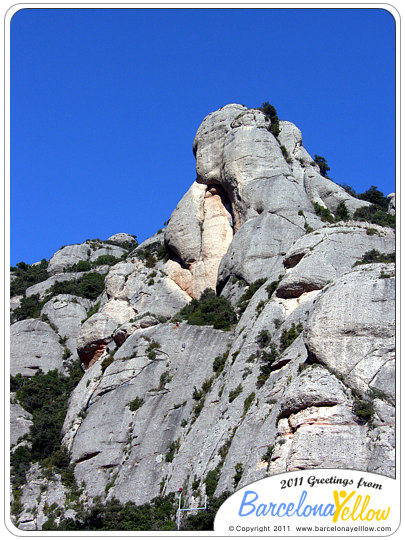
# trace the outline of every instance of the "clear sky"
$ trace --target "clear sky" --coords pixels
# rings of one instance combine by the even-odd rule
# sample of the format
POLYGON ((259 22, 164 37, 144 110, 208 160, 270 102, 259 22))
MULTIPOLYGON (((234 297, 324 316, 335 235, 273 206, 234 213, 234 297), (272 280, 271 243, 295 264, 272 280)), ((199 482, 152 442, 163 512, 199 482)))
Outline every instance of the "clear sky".
POLYGON ((279 119, 292 121, 302 130, 304 147, 312 154, 325 156, 331 169, 328 175, 338 183, 347 183, 360 192, 374 184, 386 194, 395 190, 395 21, 388 11, 375 9, 24 9, 12 16, 11 29, 11 264, 49 259, 62 245, 82 242, 89 238, 105 239, 117 232, 136 234, 140 242, 155 233, 170 216, 178 202, 195 179, 195 164, 191 143, 204 116, 232 101, 254 108, 268 101, 276 107, 279 119))

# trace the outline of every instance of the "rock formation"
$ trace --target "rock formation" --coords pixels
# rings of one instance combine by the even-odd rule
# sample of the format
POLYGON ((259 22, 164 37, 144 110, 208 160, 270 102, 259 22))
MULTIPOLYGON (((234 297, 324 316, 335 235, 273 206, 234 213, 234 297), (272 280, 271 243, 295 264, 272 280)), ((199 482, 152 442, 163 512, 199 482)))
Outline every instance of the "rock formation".
MULTIPOLYGON (((39 368, 45 373, 55 369, 65 375, 77 360, 85 371, 70 397, 62 431, 64 446, 68 449, 82 508, 90 507, 96 500, 144 503, 177 490, 180 484, 190 505, 202 500, 207 490, 207 474, 216 470, 215 496, 279 472, 325 467, 358 469, 393 477, 395 473, 395 269, 392 257, 396 245, 393 229, 352 219, 356 210, 371 203, 355 198, 325 176, 302 145, 301 131, 293 124, 282 120, 277 138, 271 131, 271 120, 261 111, 232 103, 205 117, 194 140, 197 177, 172 214, 167 227, 139 246, 131 245, 133 237, 120 233, 103 242, 94 240, 60 249, 48 263, 48 278, 26 289, 25 298, 40 295, 42 319, 20 319, 11 326, 11 373, 31 378, 39 368), (192 301, 197 302, 207 287, 230 301, 240 317, 229 330, 174 322, 176 314, 192 301), (90 269, 103 276, 105 288, 95 297, 71 293, 52 294, 54 285, 77 284, 90 269), (347 210, 347 221, 333 219, 342 206, 347 210), (367 261, 371 251, 376 260, 367 261), (328 213, 329 223, 320 209, 328 213)), ((39 530, 48 520, 44 495, 60 509, 55 522, 78 515, 58 471, 47 481, 40 480, 45 466, 41 461, 30 466, 13 518, 21 530, 39 530)), ((18 404, 18 390, 12 401, 13 450, 28 442, 32 416, 18 404)), ((12 298, 13 314, 21 307, 22 295, 12 298)), ((395 196, 390 195, 390 212, 395 213, 395 196)))

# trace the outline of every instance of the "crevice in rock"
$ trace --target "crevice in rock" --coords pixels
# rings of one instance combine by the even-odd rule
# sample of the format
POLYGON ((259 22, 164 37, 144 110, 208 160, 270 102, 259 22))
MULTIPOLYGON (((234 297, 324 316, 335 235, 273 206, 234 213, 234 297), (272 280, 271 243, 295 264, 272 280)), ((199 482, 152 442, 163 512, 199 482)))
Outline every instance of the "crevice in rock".
POLYGON ((235 233, 234 227, 235 223, 235 218, 232 204, 230 198, 228 194, 222 186, 214 184, 207 185, 206 193, 210 193, 213 195, 218 195, 220 198, 223 206, 229 213, 231 217, 231 226, 234 233, 235 233))
MULTIPOLYGON (((168 358, 160 359, 156 358, 139 369, 138 373, 122 382, 114 386, 108 387, 100 391, 93 400, 94 391, 88 402, 87 409, 92 405, 97 402, 99 398, 100 398, 106 394, 115 390, 123 386, 130 384, 132 380, 139 376, 143 371, 145 369, 149 366, 155 362, 166 362, 168 358)), ((143 358, 144 356, 140 355, 133 358, 143 358)), ((127 359, 119 359, 115 361, 124 361, 127 359)), ((165 354, 168 356, 164 351, 159 351, 165 354)))
POLYGON ((87 346, 77 351, 80 359, 84 366, 85 371, 94 364, 102 356, 111 340, 109 337, 108 339, 104 339, 93 342, 87 346))
POLYGON ((85 461, 87 461, 93 458, 102 452, 98 451, 95 451, 84 455, 80 458, 75 461, 75 464, 79 464, 85 461))
POLYGON ((293 358, 284 358, 274 362, 270 367, 270 372, 272 372, 280 369, 289 363, 292 359, 293 358))
POLYGON ((216 288, 216 292, 217 296, 219 296, 224 288, 225 286, 228 282, 231 276, 232 275, 227 275, 222 281, 217 280, 216 288))
MULTIPOLYGON (((337 405, 339 402, 332 398, 331 399, 327 399, 319 401, 314 400, 314 402, 301 407, 293 407, 283 410, 281 414, 280 418, 288 418, 290 415, 300 413, 298 412, 303 411, 311 407, 331 407, 337 405)), ((315 423, 316 421, 310 418, 309 422, 315 423)), ((295 431, 290 424, 290 426, 293 432, 295 431)))
POLYGON ((296 254, 291 256, 286 259, 284 259, 283 264, 286 268, 292 268, 296 266, 306 254, 305 250, 304 252, 296 254))
POLYGON ((282 283, 279 287, 276 292, 276 297, 286 299, 295 298, 299 298, 302 294, 310 292, 317 290, 322 290, 323 287, 317 286, 315 284, 307 283, 298 283, 288 284, 288 283, 283 287, 282 283))
POLYGON ((305 229, 296 223, 292 221, 283 215, 277 212, 274 212, 268 211, 269 214, 275 215, 287 221, 292 225, 296 227, 302 231, 305 232, 305 229))

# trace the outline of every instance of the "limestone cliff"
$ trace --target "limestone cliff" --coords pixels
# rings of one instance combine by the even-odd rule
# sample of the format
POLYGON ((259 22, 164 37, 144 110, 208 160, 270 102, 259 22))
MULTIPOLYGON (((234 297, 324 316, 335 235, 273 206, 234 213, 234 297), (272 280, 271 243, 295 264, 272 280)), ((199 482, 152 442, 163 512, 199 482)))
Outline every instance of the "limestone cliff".
MULTIPOLYGON (((205 117, 194 140, 197 178, 175 209, 166 228, 137 247, 129 235, 119 234, 105 241, 91 241, 63 248, 50 259, 47 277, 12 299, 11 374, 31 378, 38 369, 66 374, 77 359, 85 372, 70 396, 62 434, 79 491, 73 503, 58 471, 46 476, 44 462, 31 464, 13 510, 14 520, 22 530, 37 530, 50 520, 47 508, 54 503, 59 510, 54 522, 78 516, 78 509, 115 498, 140 504, 183 487, 186 500, 193 505, 204 498, 208 472, 216 470, 215 496, 266 476, 289 470, 329 467, 357 469, 393 477, 395 473, 395 269, 392 261, 396 238, 393 229, 353 219, 355 211, 371 204, 352 196, 324 175, 303 146, 301 131, 291 123, 282 120, 277 138, 271 131, 271 120, 261 111, 232 103, 205 117), (209 288, 230 301, 238 316, 238 321, 227 330, 174 322, 174 315, 209 288), (38 294, 39 318, 25 318, 20 307, 38 294), (104 289, 95 294, 82 280, 89 271, 102 277, 104 289), (347 212, 345 222, 334 219, 342 207, 347 212), (76 284, 70 293, 66 283, 76 284)), ((12 451, 30 443, 31 414, 20 406, 17 391, 12 400, 12 451)), ((395 213, 395 195, 390 194, 389 213, 395 213)))

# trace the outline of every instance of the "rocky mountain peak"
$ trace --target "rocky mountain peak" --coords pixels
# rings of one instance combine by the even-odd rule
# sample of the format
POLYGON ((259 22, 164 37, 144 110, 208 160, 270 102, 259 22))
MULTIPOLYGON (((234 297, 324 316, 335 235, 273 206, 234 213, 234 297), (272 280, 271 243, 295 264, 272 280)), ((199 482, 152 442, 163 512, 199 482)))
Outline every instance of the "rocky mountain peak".
POLYGON ((139 505, 161 496, 172 505, 172 494, 181 484, 187 504, 199 504, 206 494, 212 500, 267 475, 305 468, 352 468, 393 477, 395 473, 395 360, 395 272, 394 193, 386 200, 378 190, 356 197, 330 179, 304 148, 301 131, 291 122, 278 120, 273 106, 252 109, 231 103, 208 115, 198 128, 193 146, 197 177, 174 210, 165 229, 138 245, 135 237, 121 232, 103 241, 98 239, 63 247, 48 262, 12 269, 12 323, 11 332, 12 414, 12 453, 14 496, 13 519, 21 530, 35 530, 75 524, 79 527, 94 501, 108 506, 112 500, 139 505), (54 388, 61 390, 51 412, 44 400, 29 400, 30 380, 38 394, 51 397, 54 388), (69 489, 75 493, 75 503, 68 495, 69 489), (46 510, 56 504, 57 512, 46 510))

